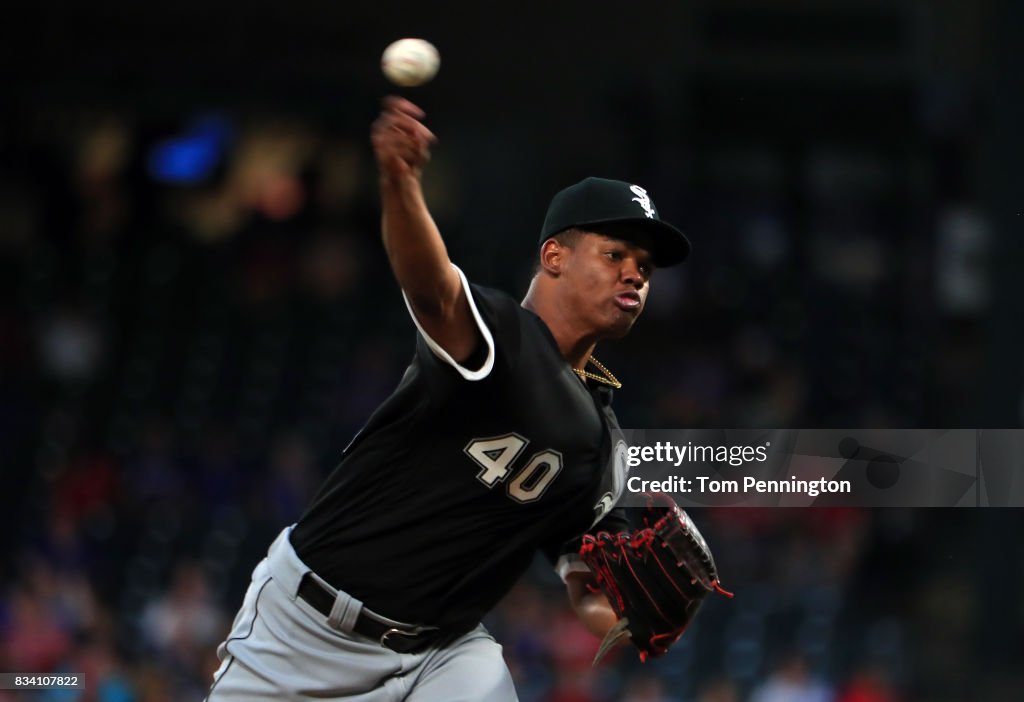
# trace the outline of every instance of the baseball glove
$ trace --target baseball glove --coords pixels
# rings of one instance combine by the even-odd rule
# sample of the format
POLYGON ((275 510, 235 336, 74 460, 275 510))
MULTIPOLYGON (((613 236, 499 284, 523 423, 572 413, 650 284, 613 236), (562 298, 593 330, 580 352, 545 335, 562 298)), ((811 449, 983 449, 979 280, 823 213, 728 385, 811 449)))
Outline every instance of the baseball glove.
POLYGON ((588 534, 583 536, 580 556, 594 574, 598 586, 608 599, 619 620, 606 636, 595 658, 595 663, 618 642, 628 637, 639 650, 641 661, 664 654, 684 632, 708 593, 715 591, 731 598, 733 594, 721 589, 713 557, 704 539, 686 513, 669 496, 648 494, 647 507, 642 519, 643 527, 630 532, 588 534))

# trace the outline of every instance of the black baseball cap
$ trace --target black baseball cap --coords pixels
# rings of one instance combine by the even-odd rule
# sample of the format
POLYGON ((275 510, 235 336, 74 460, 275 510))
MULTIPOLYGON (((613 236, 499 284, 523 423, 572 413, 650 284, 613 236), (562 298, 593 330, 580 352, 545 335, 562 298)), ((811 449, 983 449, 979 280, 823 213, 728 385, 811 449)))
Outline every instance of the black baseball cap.
POLYGON ((631 231, 647 234, 650 238, 651 253, 655 266, 664 267, 680 263, 689 255, 691 248, 690 242, 683 233, 660 218, 646 190, 640 186, 621 181, 594 177, 589 177, 560 191, 552 198, 542 227, 540 243, 569 228, 592 229, 627 240, 631 231))

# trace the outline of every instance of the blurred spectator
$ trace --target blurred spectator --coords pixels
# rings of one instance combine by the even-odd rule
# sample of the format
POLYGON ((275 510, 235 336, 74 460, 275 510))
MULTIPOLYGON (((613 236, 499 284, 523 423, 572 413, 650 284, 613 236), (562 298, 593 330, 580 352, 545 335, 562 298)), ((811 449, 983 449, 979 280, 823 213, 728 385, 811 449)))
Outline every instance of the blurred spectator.
POLYGON ((104 336, 95 321, 81 311, 68 305, 55 310, 40 322, 38 333, 38 342, 41 366, 46 374, 57 381, 73 383, 81 383, 91 380, 97 372, 104 349, 104 336))
POLYGON ((170 590, 153 600, 143 611, 140 621, 141 632, 144 640, 153 651, 173 669, 183 674, 204 669, 203 662, 210 657, 211 652, 224 635, 227 623, 225 615, 210 598, 206 579, 200 567, 196 563, 184 562, 176 565, 170 590))
POLYGON ((697 702, 739 702, 740 698, 739 692, 735 683, 727 678, 715 678, 710 681, 701 687, 697 697, 697 702))
POLYGON ((623 691, 621 699, 622 702, 674 702, 667 692, 663 681, 653 675, 642 676, 638 675, 629 679, 623 691))
POLYGON ((594 691, 594 675, 585 669, 558 668, 554 686, 548 694, 543 697, 543 702, 600 702, 594 691))
POLYGON ((131 203, 120 180, 132 155, 133 135, 125 120, 114 115, 105 115, 87 120, 81 127, 75 157, 75 184, 81 205, 81 219, 79 223, 83 243, 89 244, 109 242, 127 221, 131 203))
POLYGON ((592 663, 601 643, 592 635, 570 609, 561 602, 562 606, 551 612, 546 624, 546 635, 548 639, 547 649, 555 664, 559 670, 569 672, 573 671, 588 672, 592 670, 592 663))
POLYGON ((60 618, 43 595, 25 586, 15 587, 9 596, 9 618, 0 646, 5 671, 53 671, 70 650, 72 643, 71 635, 61 626, 60 618))
POLYGON ((519 689, 532 687, 538 684, 551 685, 551 654, 549 646, 552 642, 548 632, 553 604, 537 586, 525 581, 517 585, 502 601, 493 615, 500 621, 488 626, 502 642, 505 657, 519 689))
POLYGON ((836 702, 899 702, 900 698, 885 671, 880 665, 862 667, 855 672, 836 698, 836 702))
POLYGON ((801 655, 792 655, 766 680, 754 689, 749 702, 831 702, 834 698, 834 692, 823 683, 812 678, 806 661, 801 655))
MULTIPOLYGON (((100 623, 77 643, 74 651, 62 668, 65 671, 81 675, 85 680, 80 702, 137 702, 134 684, 131 679, 130 670, 116 649, 114 641, 115 625, 113 619, 108 613, 104 612, 100 623)), ((55 693, 55 700, 61 698, 55 693)))
MULTIPOLYGON (((100 452, 83 453, 82 457, 69 463, 66 470, 57 477, 53 490, 53 511, 55 520, 67 519, 70 529, 80 528, 91 519, 102 518, 110 518, 118 495, 117 474, 113 457, 100 452)), ((73 535, 67 534, 64 541, 71 539, 73 535)))
POLYGON ((43 534, 38 546, 41 556, 56 570, 64 574, 83 572, 90 564, 88 549, 82 538, 78 523, 72 515, 66 512, 55 511, 50 517, 48 528, 43 534))
POLYGON ((352 292, 359 283, 361 278, 360 261, 363 257, 360 252, 360 245, 356 237, 349 235, 339 235, 323 231, 309 243, 299 263, 301 270, 299 285, 310 293, 316 299, 326 302, 336 302, 344 296, 352 292))

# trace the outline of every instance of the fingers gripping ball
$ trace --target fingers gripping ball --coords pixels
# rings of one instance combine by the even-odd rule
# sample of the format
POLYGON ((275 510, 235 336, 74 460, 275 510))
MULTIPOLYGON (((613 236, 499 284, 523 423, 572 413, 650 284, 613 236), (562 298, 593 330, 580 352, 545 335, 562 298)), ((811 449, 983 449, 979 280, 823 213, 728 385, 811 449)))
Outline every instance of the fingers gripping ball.
POLYGON ((433 45, 425 40, 417 38, 405 38, 394 42, 385 49, 382 58, 382 71, 393 84, 404 87, 413 87, 427 83, 437 74, 440 64, 439 53, 433 45))
POLYGON ((708 545, 687 514, 665 495, 647 495, 648 506, 643 515, 643 528, 612 535, 606 532, 584 535, 580 556, 594 574, 597 584, 607 597, 619 620, 602 643, 595 661, 619 641, 628 637, 640 651, 641 660, 662 655, 683 633, 709 593, 716 592, 733 597, 720 586, 716 567, 708 545))

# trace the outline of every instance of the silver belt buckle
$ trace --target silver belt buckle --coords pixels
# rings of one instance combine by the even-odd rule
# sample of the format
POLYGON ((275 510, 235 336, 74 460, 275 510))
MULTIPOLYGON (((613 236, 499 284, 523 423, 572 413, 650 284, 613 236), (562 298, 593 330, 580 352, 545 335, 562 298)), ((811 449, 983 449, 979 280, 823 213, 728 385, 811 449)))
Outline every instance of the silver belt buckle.
POLYGON ((387 641, 390 636, 395 635, 413 638, 418 635, 419 632, 407 632, 396 628, 392 628, 385 631, 380 638, 379 642, 381 646, 387 646, 387 641))
POLYGON ((381 646, 387 646, 387 640, 392 636, 398 636, 413 639, 425 632, 430 631, 437 630, 439 627, 429 626, 417 626, 410 630, 404 630, 396 628, 390 628, 385 631, 380 638, 379 642, 381 646))

